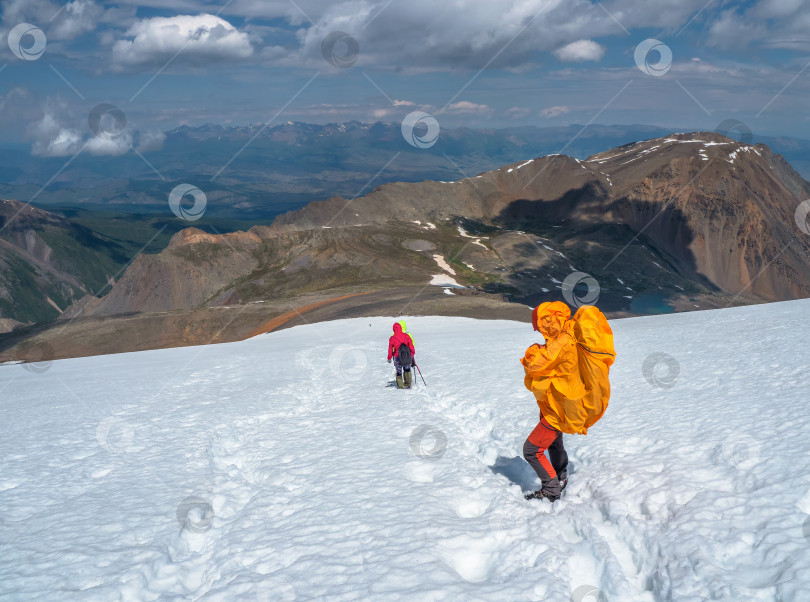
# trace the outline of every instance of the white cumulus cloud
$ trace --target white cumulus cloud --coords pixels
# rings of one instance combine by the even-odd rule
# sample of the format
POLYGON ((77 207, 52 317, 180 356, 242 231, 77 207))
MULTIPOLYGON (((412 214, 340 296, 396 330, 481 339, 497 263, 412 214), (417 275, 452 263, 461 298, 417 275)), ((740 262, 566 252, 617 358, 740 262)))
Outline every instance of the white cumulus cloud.
POLYGON ((226 20, 212 14, 201 14, 196 16, 184 15, 169 17, 157 17, 140 20, 128 29, 124 39, 117 40, 112 47, 112 60, 114 68, 120 69, 135 68, 150 65, 163 64, 177 54, 176 62, 204 65, 215 61, 220 62, 243 60, 251 56, 254 50, 247 33, 241 32, 226 20))
POLYGON ((5 96, 0 95, 0 113, 4 113, 6 109, 17 103, 24 102, 29 95, 29 93, 25 88, 15 87, 16 88, 11 88, 5 96))
POLYGON ((51 39, 73 39, 83 34, 94 30, 104 13, 104 9, 91 0, 75 0, 66 4, 55 19, 52 27, 48 29, 48 34, 51 39))
POLYGON ((4 27, 0 29, 3 39, 7 34, 9 28, 18 23, 25 22, 32 23, 46 30, 48 40, 71 40, 91 31, 95 30, 105 13, 105 9, 93 0, 73 0, 65 3, 48 0, 1 0, 0 5, 0 12, 4 27))
POLYGON ((566 62, 600 61, 605 53, 605 48, 592 40, 579 40, 568 44, 554 51, 555 56, 560 60, 566 62))
POLYGON ((100 136, 92 136, 87 139, 85 150, 92 155, 99 156, 117 156, 125 154, 132 148, 132 135, 130 131, 125 131, 113 138, 108 138, 100 136))
POLYGON ((82 148, 82 133, 76 129, 65 125, 61 116, 66 108, 57 101, 49 100, 46 104, 42 118, 29 127, 29 134, 34 140, 32 148, 32 155, 36 156, 53 157, 73 155, 82 148))
POLYGON ((512 107, 506 111, 507 116, 513 119, 519 119, 527 117, 532 113, 531 109, 520 107, 512 107))
POLYGON ((492 109, 486 105, 478 104, 467 101, 462 101, 448 105, 446 110, 451 113, 462 114, 486 114, 492 112, 492 109))
POLYGON ((554 106, 547 108, 540 111, 540 116, 547 118, 553 118, 570 112, 570 108, 566 106, 554 106))
POLYGON ((49 98, 45 103, 41 118, 28 128, 28 136, 33 139, 31 151, 32 156, 51 157, 71 156, 82 151, 95 156, 117 156, 128 154, 136 144, 138 152, 143 153, 162 149, 166 134, 158 130, 139 131, 128 125, 120 131, 110 131, 106 134, 102 132, 95 136, 89 129, 87 118, 79 116, 58 98, 49 98))
POLYGON ((810 47, 810 39, 807 34, 810 23, 810 4, 805 0, 762 0, 748 6, 734 6, 724 11, 711 25, 707 39, 708 45, 729 49, 738 49, 749 45, 807 51, 810 47))
POLYGON ((159 130, 151 130, 143 132, 139 132, 137 143, 137 151, 143 153, 157 151, 162 149, 166 137, 165 133, 159 130))

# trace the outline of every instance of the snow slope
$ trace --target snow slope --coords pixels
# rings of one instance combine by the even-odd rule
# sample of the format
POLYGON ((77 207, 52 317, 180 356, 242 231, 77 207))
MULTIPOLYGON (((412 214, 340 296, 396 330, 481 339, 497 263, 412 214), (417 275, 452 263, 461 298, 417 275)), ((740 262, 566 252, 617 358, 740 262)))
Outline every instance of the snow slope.
POLYGON ((521 493, 538 485, 521 456, 522 442, 537 420, 537 405, 523 386, 519 358, 535 337, 527 324, 438 317, 407 318, 429 388, 396 391, 384 355, 391 319, 356 319, 296 328, 231 344, 59 361, 33 372, 19 365, 0 366, 0 600, 313 600, 597 600, 762 600, 809 600, 810 596, 810 417, 807 407, 808 300, 770 305, 614 321, 619 358, 612 371, 613 397, 605 418, 585 437, 565 437, 572 463, 569 488, 561 502, 525 501, 521 493))

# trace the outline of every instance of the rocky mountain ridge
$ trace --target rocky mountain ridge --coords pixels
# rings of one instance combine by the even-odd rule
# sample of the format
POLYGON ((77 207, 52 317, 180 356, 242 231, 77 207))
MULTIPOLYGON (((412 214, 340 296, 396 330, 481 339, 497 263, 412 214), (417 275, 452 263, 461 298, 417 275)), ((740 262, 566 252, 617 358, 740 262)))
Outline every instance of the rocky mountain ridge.
POLYGON ((2 358, 26 357, 32 347, 47 342, 63 356, 234 340, 274 326, 360 315, 397 315, 411 312, 523 319, 527 306, 548 300, 590 300, 612 316, 682 311, 810 297, 810 238, 795 222, 796 208, 810 196, 810 187, 783 158, 762 145, 743 144, 716 134, 697 132, 635 142, 581 159, 560 155, 530 158, 459 180, 385 184, 358 198, 331 197, 277 217, 272 224, 218 236, 192 227, 177 232, 162 253, 138 255, 104 296, 87 295, 64 312, 59 327, 21 331, 0 350, 2 358), (578 283, 565 297, 561 287, 572 278, 578 283))
POLYGON ((797 205, 810 195, 810 186, 781 158, 762 145, 751 146, 711 133, 680 134, 631 144, 580 160, 559 154, 531 159, 453 182, 391 183, 353 200, 335 196, 280 216, 270 225, 220 237, 191 230, 180 232, 161 255, 139 257, 93 312, 159 311, 253 300, 296 292, 353 286, 384 287, 391 281, 427 284, 440 268, 431 255, 449 258, 458 282, 525 301, 555 287, 572 271, 589 272, 609 293, 617 279, 628 282, 634 292, 663 290, 668 295, 680 290, 750 296, 751 300, 782 300, 810 295, 809 243, 792 219, 797 205), (649 277, 650 266, 660 271, 661 284, 649 277), (152 291, 147 290, 152 283, 162 283, 152 291), (411 243, 422 239, 421 249, 411 243))

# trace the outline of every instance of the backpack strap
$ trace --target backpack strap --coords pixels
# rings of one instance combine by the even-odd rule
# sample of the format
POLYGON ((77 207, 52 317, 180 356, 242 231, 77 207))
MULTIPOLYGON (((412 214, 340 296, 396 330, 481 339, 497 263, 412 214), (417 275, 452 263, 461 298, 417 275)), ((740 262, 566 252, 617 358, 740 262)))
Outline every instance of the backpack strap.
POLYGON ((595 351, 590 349, 583 344, 578 342, 576 344, 587 352, 596 355, 607 355, 615 358, 615 354, 614 353, 604 352, 595 351))

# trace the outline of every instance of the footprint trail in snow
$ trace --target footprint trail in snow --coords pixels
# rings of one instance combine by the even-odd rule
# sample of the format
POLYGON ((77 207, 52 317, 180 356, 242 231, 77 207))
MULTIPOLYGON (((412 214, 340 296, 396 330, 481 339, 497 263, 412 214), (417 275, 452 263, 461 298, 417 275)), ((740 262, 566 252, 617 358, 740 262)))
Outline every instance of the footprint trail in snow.
POLYGON ((231 344, 59 361, 40 374, 14 366, 0 366, 0 382, 6 399, 0 431, 0 596, 15 599, 159 600, 463 599, 606 600, 802 599, 810 589, 810 492, 809 415, 794 412, 806 395, 800 350, 810 334, 805 317, 810 302, 798 302, 613 322, 618 358, 611 372, 613 393, 608 411, 587 437, 565 436, 571 464, 569 486, 560 502, 524 501, 523 493, 539 485, 521 455, 524 439, 536 423, 537 405, 523 386, 521 354, 535 339, 529 326, 512 322, 430 317, 408 318, 428 388, 417 376, 412 390, 397 390, 384 355, 391 319, 355 319, 295 328, 231 344), (658 380, 642 369, 647 358, 672 357, 680 368, 676 383, 658 380), (684 342, 683 332, 709 333, 705 336, 684 342), (756 340, 750 336, 750 323, 758 324, 756 340))

